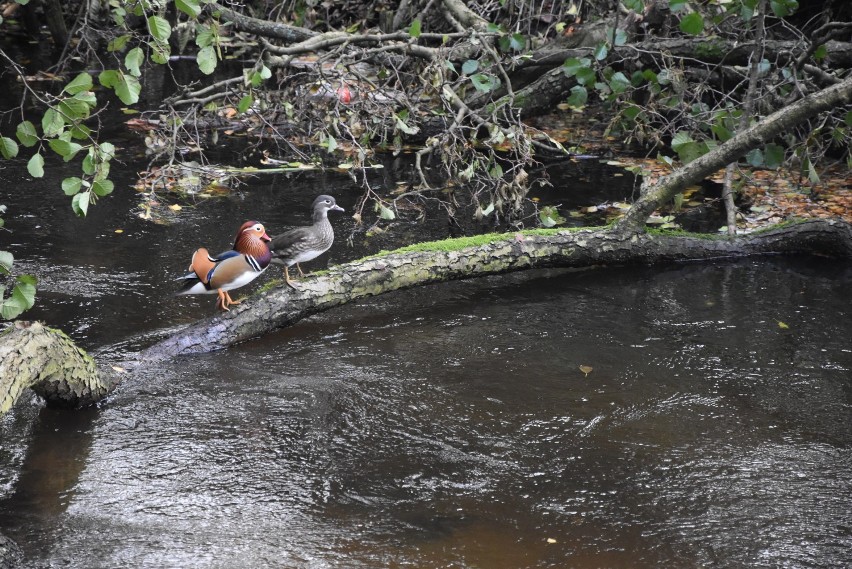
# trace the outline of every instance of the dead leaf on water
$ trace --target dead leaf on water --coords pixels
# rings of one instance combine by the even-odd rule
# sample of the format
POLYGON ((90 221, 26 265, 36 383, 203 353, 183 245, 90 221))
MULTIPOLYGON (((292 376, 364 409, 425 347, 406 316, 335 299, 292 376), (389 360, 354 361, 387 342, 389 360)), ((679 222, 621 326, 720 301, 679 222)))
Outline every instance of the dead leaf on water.
POLYGON ((585 365, 580 365, 579 368, 581 372, 583 372, 585 377, 587 377, 589 373, 593 371, 593 367, 585 365))
POLYGON ((778 321, 778 324, 779 328, 784 329, 789 329, 789 325, 781 321, 778 321))
POLYGON ((181 206, 177 204, 173 204, 169 206, 169 210, 170 209, 176 212, 182 210, 182 206, 181 206))
POLYGON ((547 538, 546 541, 549 544, 553 544, 557 543, 557 540, 553 538, 547 538))

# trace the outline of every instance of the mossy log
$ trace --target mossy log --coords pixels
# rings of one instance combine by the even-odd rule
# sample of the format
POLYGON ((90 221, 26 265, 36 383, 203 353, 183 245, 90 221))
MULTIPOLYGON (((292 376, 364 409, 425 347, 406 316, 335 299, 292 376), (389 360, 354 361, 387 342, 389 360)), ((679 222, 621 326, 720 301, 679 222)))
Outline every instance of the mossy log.
POLYGON ((0 416, 9 410, 25 389, 30 388, 46 400, 49 405, 60 407, 79 407, 94 403, 109 393, 114 383, 99 372, 93 359, 74 344, 72 340, 60 331, 49 328, 37 323, 17 322, 0 336, 0 416))
POLYGON ((392 291, 446 281, 543 267, 577 267, 606 264, 651 263, 733 257, 774 253, 807 253, 852 258, 852 225, 846 222, 817 220, 791 224, 758 234, 753 234, 733 239, 683 235, 633 234, 607 229, 596 229, 530 232, 456 239, 423 244, 337 266, 322 274, 308 277, 300 281, 298 291, 281 284, 253 296, 229 312, 198 321, 146 350, 142 355, 142 359, 158 359, 222 349, 236 343, 257 337, 311 315, 345 303, 392 291))

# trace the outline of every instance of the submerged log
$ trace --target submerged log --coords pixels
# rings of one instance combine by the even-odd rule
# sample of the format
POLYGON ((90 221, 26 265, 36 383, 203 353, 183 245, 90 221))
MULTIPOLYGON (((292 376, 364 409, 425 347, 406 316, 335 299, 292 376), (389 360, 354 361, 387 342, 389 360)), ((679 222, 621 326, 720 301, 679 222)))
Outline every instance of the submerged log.
POLYGON ((106 396, 115 384, 99 371, 93 358, 76 346, 70 338, 61 332, 36 323, 17 322, 0 336, 0 416, 9 410, 25 389, 30 388, 47 401, 49 405, 60 407, 80 407, 94 403, 106 396))
POLYGON ((606 264, 656 263, 780 253, 807 253, 852 258, 852 225, 842 221, 815 220, 795 223, 734 239, 724 237, 627 233, 610 229, 552 230, 456 239, 425 244, 337 266, 323 274, 308 277, 300 281, 298 291, 282 284, 252 297, 230 312, 198 321, 141 353, 142 360, 160 359, 221 349, 294 323, 306 317, 345 303, 392 291, 446 281, 544 267, 577 267, 606 264))

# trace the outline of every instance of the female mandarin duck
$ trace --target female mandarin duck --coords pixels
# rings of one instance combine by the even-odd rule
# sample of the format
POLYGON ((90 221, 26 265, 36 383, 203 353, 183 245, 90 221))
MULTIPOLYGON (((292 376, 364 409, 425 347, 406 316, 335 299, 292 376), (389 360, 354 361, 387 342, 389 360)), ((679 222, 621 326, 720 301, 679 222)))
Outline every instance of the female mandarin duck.
POLYGON ((284 265, 285 269, 285 281, 294 289, 298 288, 289 276, 289 267, 295 264, 301 276, 305 276, 298 263, 312 260, 328 250, 333 245, 334 235, 333 228, 327 217, 328 211, 333 210, 343 212, 343 208, 337 205, 333 197, 326 195, 320 195, 314 201, 312 206, 313 216, 313 225, 294 229, 273 238, 270 244, 272 252, 272 263, 284 265))
POLYGON ((266 233, 263 225, 255 221, 247 221, 240 228, 235 238, 233 249, 214 257, 210 256, 206 248, 199 248, 193 255, 189 269, 190 273, 181 278, 187 281, 177 294, 218 294, 217 306, 228 312, 228 306, 240 303, 231 298, 227 291, 246 285, 260 275, 270 263, 271 253, 268 244, 270 238, 266 233))

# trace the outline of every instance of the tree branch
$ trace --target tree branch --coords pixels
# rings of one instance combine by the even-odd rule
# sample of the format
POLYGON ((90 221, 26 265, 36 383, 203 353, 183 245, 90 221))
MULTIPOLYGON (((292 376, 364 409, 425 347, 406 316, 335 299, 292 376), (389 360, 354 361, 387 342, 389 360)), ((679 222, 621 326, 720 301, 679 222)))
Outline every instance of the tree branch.
POLYGON ((731 162, 740 158, 752 149, 764 144, 785 131, 818 114, 852 102, 852 75, 840 83, 811 94, 768 116, 760 122, 739 133, 718 147, 661 179, 652 188, 636 201, 628 212, 616 225, 617 230, 628 232, 638 232, 643 230, 646 219, 658 206, 667 201, 684 188, 697 183, 731 162))

